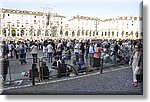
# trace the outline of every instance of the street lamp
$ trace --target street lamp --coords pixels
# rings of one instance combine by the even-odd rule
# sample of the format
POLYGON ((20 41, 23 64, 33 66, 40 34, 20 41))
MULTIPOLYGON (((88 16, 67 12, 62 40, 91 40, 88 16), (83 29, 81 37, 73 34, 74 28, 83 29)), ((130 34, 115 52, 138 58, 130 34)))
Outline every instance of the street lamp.
POLYGON ((10 23, 12 22, 8 22, 8 32, 9 30, 8 36, 12 36, 10 34, 11 30, 10 32, 11 28, 10 30, 10 23))
POLYGON ((99 24, 98 18, 96 16, 95 21, 95 31, 96 33, 95 34, 97 35, 97 28, 99 24))
POLYGON ((33 26, 31 26, 30 33, 31 36, 34 36, 33 31, 34 33, 33 29, 34 31, 33 26))
POLYGON ((1 9, 3 8, 0 8, 0 34, 1 36, 3 32, 2 31, 2 24, 1 26, 2 22, 2 21, 5 17, 4 13, 6 12, 1 9), (3 13, 3 14, 2 15, 2 13, 3 13))

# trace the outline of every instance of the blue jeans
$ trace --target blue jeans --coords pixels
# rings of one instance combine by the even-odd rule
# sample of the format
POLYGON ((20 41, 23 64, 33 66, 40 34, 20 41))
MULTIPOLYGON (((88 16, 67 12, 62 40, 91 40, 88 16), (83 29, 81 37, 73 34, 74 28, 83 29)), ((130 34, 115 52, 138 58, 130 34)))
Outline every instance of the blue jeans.
POLYGON ((36 54, 32 54, 33 58, 33 63, 37 63, 37 54, 35 53, 36 54))
POLYGON ((49 51, 47 54, 49 64, 51 60, 52 63, 52 53, 51 52, 49 53, 49 51))
POLYGON ((117 55, 113 55, 112 58, 113 65, 114 64, 116 64, 116 61, 117 55))
POLYGON ((76 62, 79 62, 79 53, 76 53, 75 51, 76 62))
POLYGON ((94 53, 89 53, 89 65, 93 66, 93 57, 94 53))

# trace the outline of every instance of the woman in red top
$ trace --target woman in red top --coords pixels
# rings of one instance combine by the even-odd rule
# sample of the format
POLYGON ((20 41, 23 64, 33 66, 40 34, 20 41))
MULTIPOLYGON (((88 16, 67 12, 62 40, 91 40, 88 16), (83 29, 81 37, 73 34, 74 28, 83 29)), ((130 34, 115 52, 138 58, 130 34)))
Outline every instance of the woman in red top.
POLYGON ((97 44, 97 46, 94 53, 93 58, 93 67, 100 67, 100 63, 101 53, 102 47, 101 49, 100 44, 97 44))

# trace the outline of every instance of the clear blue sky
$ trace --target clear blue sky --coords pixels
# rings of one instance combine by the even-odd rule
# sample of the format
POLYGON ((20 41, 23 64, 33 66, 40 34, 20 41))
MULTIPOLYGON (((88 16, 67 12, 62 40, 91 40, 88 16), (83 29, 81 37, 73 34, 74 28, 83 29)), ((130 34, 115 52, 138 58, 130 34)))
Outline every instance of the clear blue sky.
POLYGON ((1 0, 1 7, 3 8, 7 8, 16 9, 41 11, 45 10, 48 11, 48 10, 57 12, 67 17, 78 15, 89 16, 93 17, 106 18, 114 17, 119 16, 139 16, 139 14, 140 4, 142 0, 1 0))

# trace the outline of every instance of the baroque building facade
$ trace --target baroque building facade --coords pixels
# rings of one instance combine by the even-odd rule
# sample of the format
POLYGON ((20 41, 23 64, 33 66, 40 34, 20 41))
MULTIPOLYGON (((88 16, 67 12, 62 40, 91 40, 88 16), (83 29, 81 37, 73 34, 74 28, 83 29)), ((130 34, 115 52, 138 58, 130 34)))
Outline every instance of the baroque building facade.
POLYGON ((95 39, 93 38, 100 39, 142 39, 143 35, 142 26, 142 17, 128 16, 124 16, 106 19, 102 19, 95 17, 90 17, 77 15, 72 17, 71 19, 68 19, 64 16, 60 15, 57 13, 51 13, 53 12, 48 13, 32 11, 21 10, 5 9, 1 9, 1 27, 0 32, 1 30, 1 35, 12 38, 22 37, 27 39, 28 38, 30 39, 31 37, 43 39, 47 37, 48 38, 58 37, 69 38, 80 38, 85 39, 90 38, 95 39))
POLYGON ((83 16, 76 15, 78 16, 75 16, 71 19, 69 21, 70 27, 72 32, 70 32, 72 36, 79 36, 83 38, 89 37, 93 38, 110 39, 142 39, 143 35, 142 28, 142 18, 140 17, 125 16, 112 18, 108 19, 100 19, 95 17, 95 18, 83 16))
POLYGON ((40 37, 38 38, 45 37, 52 37, 57 36, 58 32, 60 32, 63 26, 64 22, 63 22, 65 17, 57 14, 58 13, 47 13, 31 11, 19 10, 6 9, 2 9, 1 12, 1 34, 7 37, 24 37, 28 38, 33 37, 40 37))

